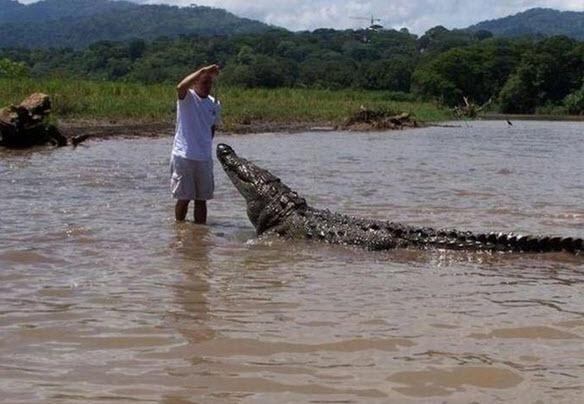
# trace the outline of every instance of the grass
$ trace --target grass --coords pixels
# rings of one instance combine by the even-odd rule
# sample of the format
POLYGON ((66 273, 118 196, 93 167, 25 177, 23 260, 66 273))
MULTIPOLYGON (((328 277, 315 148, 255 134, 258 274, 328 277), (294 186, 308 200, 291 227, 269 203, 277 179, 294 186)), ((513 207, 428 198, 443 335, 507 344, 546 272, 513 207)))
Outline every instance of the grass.
MULTIPOLYGON (((392 110, 397 113, 409 112, 422 122, 445 120, 449 118, 449 111, 441 110, 436 104, 425 102, 394 101, 392 93, 381 91, 297 89, 247 89, 218 86, 217 95, 223 106, 222 118, 224 127, 228 130, 233 127, 242 124, 272 123, 283 124, 289 123, 340 124, 362 106, 372 109, 392 110)), ((0 79, 0 106, 17 103, 30 94, 39 91, 50 95, 53 102, 53 113, 57 119, 70 121, 81 120, 139 122, 173 122, 175 118, 175 91, 172 85, 145 85, 129 83, 82 81, 15 79, 0 79)))

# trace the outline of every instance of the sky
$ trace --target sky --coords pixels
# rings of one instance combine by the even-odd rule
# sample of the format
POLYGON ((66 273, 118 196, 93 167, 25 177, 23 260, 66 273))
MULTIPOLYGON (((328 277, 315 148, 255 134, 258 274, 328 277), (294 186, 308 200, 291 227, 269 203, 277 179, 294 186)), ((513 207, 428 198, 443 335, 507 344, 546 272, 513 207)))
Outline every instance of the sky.
MULTIPOLYGON (((369 26, 371 17, 382 20, 377 22, 387 28, 399 29, 404 27, 418 35, 437 25, 442 25, 448 28, 463 28, 481 21, 507 16, 535 7, 552 8, 565 11, 584 11, 584 0, 432 0, 371 0, 367 1, 347 0, 129 0, 137 3, 152 4, 167 4, 183 6, 194 4, 226 9, 236 15, 261 21, 295 31, 304 30, 313 30, 317 28, 332 28, 336 29, 361 28, 369 26)), ((35 0, 21 0, 20 3, 29 3, 35 0)))

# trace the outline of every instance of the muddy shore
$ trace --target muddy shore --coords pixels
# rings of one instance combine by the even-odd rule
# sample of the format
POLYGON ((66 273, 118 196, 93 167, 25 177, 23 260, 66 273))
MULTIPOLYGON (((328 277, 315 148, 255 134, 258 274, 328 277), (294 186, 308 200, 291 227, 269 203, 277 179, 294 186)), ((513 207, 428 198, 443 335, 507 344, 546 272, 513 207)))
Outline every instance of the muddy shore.
MULTIPOLYGON (((85 120, 75 120, 73 121, 59 121, 58 126, 62 133, 69 139, 79 136, 87 135, 91 138, 102 139, 116 137, 149 137, 156 138, 174 135, 175 121, 155 122, 85 120)), ((256 122, 248 124, 231 124, 227 127, 219 127, 217 134, 236 135, 254 133, 281 133, 316 132, 338 130, 345 130, 364 131, 379 130, 365 124, 348 127, 331 122, 256 122)), ((563 116, 529 115, 485 114, 478 120, 519 120, 568 121, 584 121, 584 116, 563 116)), ((416 121, 417 127, 434 126, 456 127, 456 124, 435 122, 422 122, 416 121)), ((397 128, 397 130, 408 129, 408 126, 397 128)))
MULTIPOLYGON (((68 138, 87 135, 94 139, 102 139, 116 137, 150 137, 154 138, 170 136, 174 136, 175 122, 135 122, 79 121, 65 121, 58 124, 59 128, 64 135, 68 138)), ((293 133, 297 132, 314 131, 330 131, 340 128, 330 123, 301 122, 281 123, 262 122, 245 125, 232 125, 228 128, 219 128, 217 134, 232 134, 234 135, 252 133, 285 132, 293 133)))

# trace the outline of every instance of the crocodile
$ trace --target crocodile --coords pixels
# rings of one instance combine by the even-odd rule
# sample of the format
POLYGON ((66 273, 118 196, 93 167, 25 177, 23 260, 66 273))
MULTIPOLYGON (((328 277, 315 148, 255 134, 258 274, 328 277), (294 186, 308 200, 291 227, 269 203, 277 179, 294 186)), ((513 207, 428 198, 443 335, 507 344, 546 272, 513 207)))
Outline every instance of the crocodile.
POLYGON ((488 251, 546 252, 557 251, 566 251, 578 254, 584 250, 583 238, 548 236, 522 235, 511 233, 476 233, 451 229, 435 229, 428 227, 416 227, 400 223, 356 217, 314 208, 308 205, 305 199, 296 193, 270 172, 243 158, 239 157, 229 145, 219 144, 216 150, 217 157, 228 177, 247 202, 247 214, 258 235, 269 233, 292 239, 317 240, 333 244, 341 244, 360 247, 370 250, 386 250, 398 248, 429 248, 488 251))

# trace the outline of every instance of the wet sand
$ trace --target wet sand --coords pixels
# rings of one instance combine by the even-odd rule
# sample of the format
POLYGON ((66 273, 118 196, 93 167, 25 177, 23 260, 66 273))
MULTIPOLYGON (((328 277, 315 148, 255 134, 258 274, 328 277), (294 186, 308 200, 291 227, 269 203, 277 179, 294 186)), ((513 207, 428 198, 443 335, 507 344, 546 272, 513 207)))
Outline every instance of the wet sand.
MULTIPOLYGON (((114 121, 110 122, 100 121, 66 121, 59 123, 59 128, 66 137, 70 138, 81 135, 88 135, 95 139, 126 138, 134 138, 138 137, 153 138, 174 136, 175 124, 167 122, 147 122, 143 123, 137 122, 118 122, 114 121)), ((337 128, 329 123, 300 122, 290 123, 274 123, 264 122, 245 125, 238 125, 231 127, 229 131, 221 128, 217 131, 217 135, 242 134, 265 133, 296 133, 312 131, 331 131, 337 128)))

